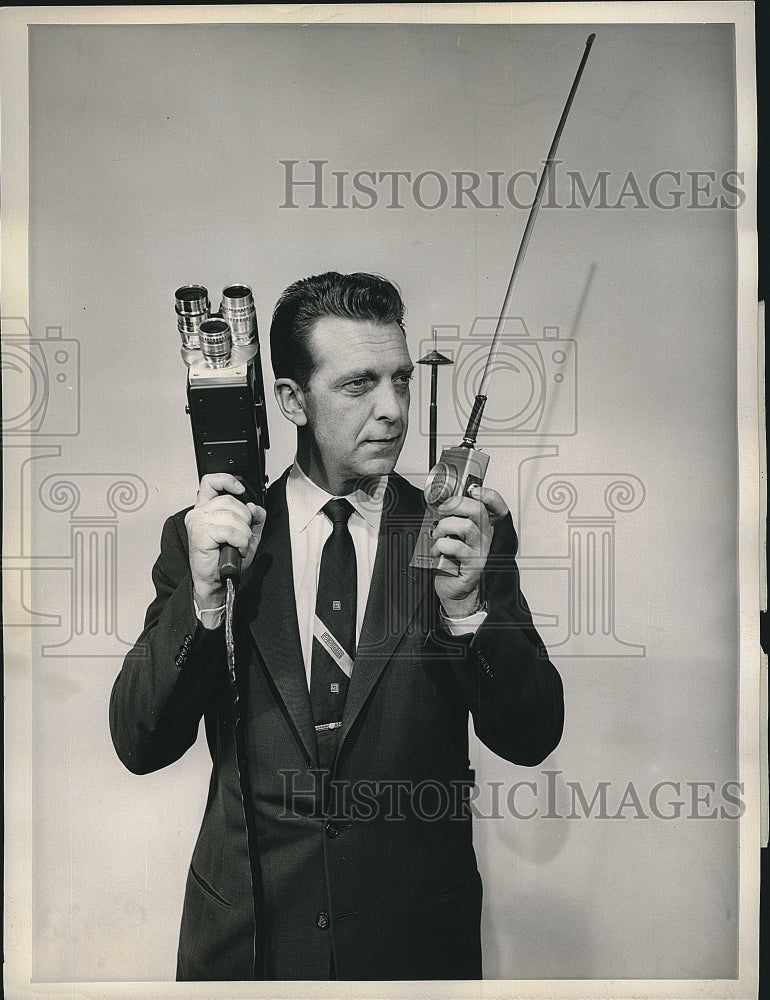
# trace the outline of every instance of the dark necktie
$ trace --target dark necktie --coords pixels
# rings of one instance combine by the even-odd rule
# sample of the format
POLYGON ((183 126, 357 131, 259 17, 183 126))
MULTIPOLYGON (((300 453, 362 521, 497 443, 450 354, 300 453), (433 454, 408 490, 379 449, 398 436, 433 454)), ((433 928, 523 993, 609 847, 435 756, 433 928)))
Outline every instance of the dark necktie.
POLYGON ((319 573, 312 652, 310 696, 321 766, 330 768, 334 760, 350 674, 355 654, 357 574, 354 544, 348 528, 348 520, 354 509, 346 499, 332 499, 323 508, 323 512, 332 522, 332 531, 323 548, 319 573))

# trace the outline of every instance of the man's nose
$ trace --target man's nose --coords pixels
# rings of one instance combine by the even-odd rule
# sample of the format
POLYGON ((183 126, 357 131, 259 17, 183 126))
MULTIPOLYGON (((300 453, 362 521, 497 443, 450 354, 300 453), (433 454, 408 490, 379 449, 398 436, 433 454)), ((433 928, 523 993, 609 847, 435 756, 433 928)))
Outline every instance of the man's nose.
POLYGON ((373 414, 376 419, 383 419, 393 422, 401 421, 403 415, 403 406, 404 402, 403 395, 399 395, 395 386, 389 382, 384 382, 376 389, 373 414))

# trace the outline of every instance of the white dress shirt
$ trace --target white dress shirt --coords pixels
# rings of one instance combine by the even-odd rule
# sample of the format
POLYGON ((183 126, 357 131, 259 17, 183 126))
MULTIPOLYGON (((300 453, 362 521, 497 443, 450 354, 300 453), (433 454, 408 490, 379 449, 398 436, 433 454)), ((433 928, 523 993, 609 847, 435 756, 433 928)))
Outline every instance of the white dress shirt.
MULTIPOLYGON (((286 490, 295 600, 301 645, 308 687, 311 677, 313 631, 318 581, 322 551, 327 538, 332 534, 332 523, 321 508, 334 497, 310 480, 295 461, 287 479, 286 490)), ((344 497, 354 509, 349 518, 348 525, 356 553, 357 589, 356 644, 359 639, 369 594, 377 549, 387 477, 382 476, 371 494, 360 489, 344 497)), ((444 625, 453 635, 474 633, 486 618, 487 612, 483 609, 465 618, 449 618, 441 612, 444 625)), ((196 616, 207 629, 218 628, 222 621, 225 607, 201 610, 195 605, 196 616)))
MULTIPOLYGON (((296 460, 287 478, 286 490, 296 606, 300 637, 308 685, 310 685, 313 631, 318 581, 323 546, 332 532, 332 522, 321 510, 332 497, 308 478, 296 460)), ((354 509, 348 521, 348 527, 355 547, 357 571, 356 644, 359 639, 369 593, 377 547, 387 477, 381 477, 372 495, 360 490, 344 496, 354 509)))

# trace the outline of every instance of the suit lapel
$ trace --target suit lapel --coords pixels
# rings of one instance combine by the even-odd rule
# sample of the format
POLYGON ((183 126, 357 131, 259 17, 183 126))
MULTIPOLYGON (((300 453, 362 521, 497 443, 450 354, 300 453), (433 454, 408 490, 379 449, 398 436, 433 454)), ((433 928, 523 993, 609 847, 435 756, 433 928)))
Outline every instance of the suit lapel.
POLYGON ((240 602, 253 616, 249 622, 249 627, 260 656, 286 708, 309 759, 317 765, 317 747, 296 611, 286 492, 287 472, 274 485, 268 497, 267 517, 257 556, 244 577, 240 590, 240 602))
POLYGON ((346 738, 384 669, 394 654, 428 590, 431 576, 423 571, 411 569, 409 565, 423 513, 418 494, 412 499, 399 476, 389 477, 386 490, 376 556, 369 596, 346 700, 340 737, 340 746, 346 738))

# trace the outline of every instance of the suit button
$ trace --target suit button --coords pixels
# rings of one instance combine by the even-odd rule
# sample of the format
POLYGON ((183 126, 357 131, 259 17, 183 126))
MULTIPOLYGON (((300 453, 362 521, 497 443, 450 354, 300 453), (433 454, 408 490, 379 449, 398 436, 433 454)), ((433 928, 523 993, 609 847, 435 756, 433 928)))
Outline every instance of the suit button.
POLYGON ((329 927, 330 921, 329 915, 325 911, 318 914, 316 921, 317 926, 321 929, 325 929, 329 927))
POLYGON ((325 824, 324 832, 328 839, 332 839, 336 838, 339 834, 340 831, 338 825, 335 823, 330 821, 325 824))

